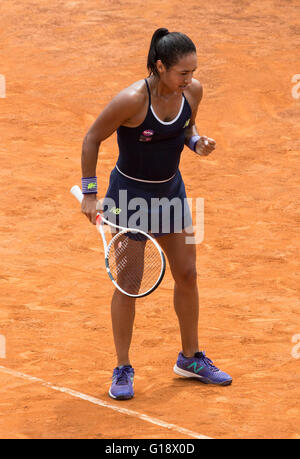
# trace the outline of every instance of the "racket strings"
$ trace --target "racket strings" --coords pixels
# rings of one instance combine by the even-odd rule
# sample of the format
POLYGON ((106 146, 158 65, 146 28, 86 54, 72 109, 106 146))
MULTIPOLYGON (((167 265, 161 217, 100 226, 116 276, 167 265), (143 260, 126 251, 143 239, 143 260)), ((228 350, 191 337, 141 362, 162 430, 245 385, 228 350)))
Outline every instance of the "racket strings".
POLYGON ((126 292, 133 295, 139 295, 148 291, 155 285, 160 278, 162 270, 162 258, 159 250, 151 239, 140 233, 127 232, 125 233, 120 233, 114 236, 110 244, 108 256, 108 262, 111 274, 117 284, 126 292))

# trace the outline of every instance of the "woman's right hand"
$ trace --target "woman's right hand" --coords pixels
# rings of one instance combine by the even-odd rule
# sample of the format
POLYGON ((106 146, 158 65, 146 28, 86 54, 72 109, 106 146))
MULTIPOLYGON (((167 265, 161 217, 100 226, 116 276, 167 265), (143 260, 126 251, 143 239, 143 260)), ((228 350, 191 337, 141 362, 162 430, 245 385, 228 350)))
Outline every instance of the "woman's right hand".
POLYGON ((96 225, 96 220, 97 214, 101 209, 101 202, 97 200, 97 195, 95 194, 85 194, 82 202, 81 209, 82 213, 85 214, 92 224, 96 225))

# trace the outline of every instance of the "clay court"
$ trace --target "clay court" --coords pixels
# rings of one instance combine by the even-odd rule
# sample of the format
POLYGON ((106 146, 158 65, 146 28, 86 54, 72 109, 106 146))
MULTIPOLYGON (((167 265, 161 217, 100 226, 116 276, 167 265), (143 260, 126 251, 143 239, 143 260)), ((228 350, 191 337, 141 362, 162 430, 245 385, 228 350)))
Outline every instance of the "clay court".
MULTIPOLYGON (((298 1, 265 0, 261 1, 213 0, 209 2, 171 0, 138 2, 134 0, 89 1, 2 0, 0 6, 1 27, 0 72, 6 84, 0 99, 1 231, 0 264, 1 307, 0 312, 1 357, 0 362, 0 438, 190 439, 206 437, 218 439, 300 438, 300 351, 299 252, 300 194, 299 141, 300 101, 292 77, 299 73, 300 9, 298 1), (217 140, 217 149, 208 158, 202 158, 185 148, 180 165, 189 198, 203 197, 205 204, 205 234, 203 242, 197 246, 198 281, 200 297, 200 343, 215 364, 232 375, 234 383, 229 387, 208 386, 178 377, 172 370, 181 346, 177 320, 172 304, 173 282, 169 268, 161 285, 153 294, 138 301, 131 356, 135 371, 135 397, 127 402, 113 401, 108 394, 115 357, 110 318, 110 303, 113 287, 104 269, 102 243, 95 229, 81 213, 78 204, 68 191, 81 180, 80 160, 82 140, 88 128, 111 98, 131 83, 147 76, 146 61, 151 35, 158 26, 187 33, 197 45, 199 64, 195 76, 202 82, 204 93, 197 120, 199 132, 217 140)), ((101 145, 97 172, 100 192, 104 194, 118 154, 114 135, 101 145)))

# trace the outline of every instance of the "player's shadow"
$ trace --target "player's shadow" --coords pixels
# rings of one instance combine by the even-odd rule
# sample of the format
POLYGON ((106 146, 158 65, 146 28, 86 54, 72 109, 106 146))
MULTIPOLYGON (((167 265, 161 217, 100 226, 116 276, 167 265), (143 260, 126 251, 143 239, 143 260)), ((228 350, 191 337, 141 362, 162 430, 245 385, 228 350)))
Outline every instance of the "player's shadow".
POLYGON ((206 384, 195 378, 182 378, 179 376, 171 376, 168 381, 155 381, 152 387, 146 386, 146 388, 142 389, 143 385, 141 385, 137 382, 135 386, 135 399, 146 398, 148 403, 157 404, 157 401, 166 399, 181 400, 187 395, 194 396, 205 399, 211 395, 213 397, 221 393, 224 395, 228 394, 228 390, 233 386, 231 385, 225 387, 211 384, 206 384))

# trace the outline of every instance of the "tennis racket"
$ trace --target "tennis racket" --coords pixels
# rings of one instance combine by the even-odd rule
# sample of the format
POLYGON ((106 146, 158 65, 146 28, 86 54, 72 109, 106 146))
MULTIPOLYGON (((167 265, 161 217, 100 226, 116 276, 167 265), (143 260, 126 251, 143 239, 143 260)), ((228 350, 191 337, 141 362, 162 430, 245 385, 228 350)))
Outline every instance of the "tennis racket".
MULTIPOLYGON (((128 296, 137 298, 146 296, 153 292, 160 284, 165 273, 166 262, 165 257, 159 245, 153 237, 141 230, 122 227, 114 224, 105 219, 99 212, 96 218, 96 226, 102 238, 104 248, 105 264, 108 275, 115 286, 119 291, 128 296), (104 229, 104 223, 119 231, 107 242, 104 229)), ((81 203, 83 199, 83 195, 80 188, 76 185, 69 190, 77 199, 81 203)))

